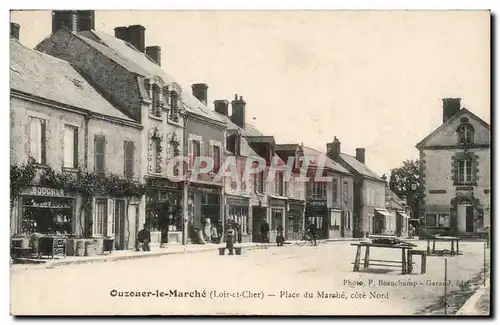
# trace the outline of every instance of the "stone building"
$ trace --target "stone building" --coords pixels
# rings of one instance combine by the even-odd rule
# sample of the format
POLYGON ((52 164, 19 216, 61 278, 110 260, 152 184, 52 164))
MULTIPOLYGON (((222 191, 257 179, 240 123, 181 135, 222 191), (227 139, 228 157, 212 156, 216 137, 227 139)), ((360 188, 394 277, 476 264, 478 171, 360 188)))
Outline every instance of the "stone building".
POLYGON ((369 234, 385 234, 386 218, 391 218, 392 216, 385 208, 385 192, 386 182, 382 179, 365 164, 365 148, 357 148, 355 157, 341 152, 341 142, 335 137, 333 142, 327 144, 327 153, 330 158, 348 170, 353 176, 353 237, 358 238, 362 238, 369 234))
POLYGON ((423 198, 420 203, 420 213, 421 223, 424 228, 424 235, 442 233, 465 236, 475 236, 490 227, 490 218, 491 214, 490 201, 491 182, 490 163, 491 130, 489 125, 466 108, 462 108, 460 98, 444 98, 442 110, 442 124, 416 145, 420 153, 421 173, 421 179, 423 198))
POLYGON ((12 235, 34 233, 73 235, 77 237, 89 237, 101 240, 106 237, 113 238, 115 249, 133 248, 135 244, 135 232, 138 222, 138 211, 144 210, 143 202, 136 198, 110 195, 93 197, 90 209, 82 203, 82 195, 67 188, 53 187, 59 185, 52 182, 48 185, 47 172, 74 178, 80 170, 104 177, 114 176, 134 182, 141 178, 143 160, 140 154, 142 147, 141 135, 143 127, 111 104, 76 70, 68 62, 23 46, 19 41, 20 27, 12 23, 10 66, 11 99, 10 103, 11 141, 10 156, 12 165, 26 163, 29 157, 35 158, 37 173, 33 186, 22 190, 20 197, 15 198, 11 218, 11 231, 12 235))

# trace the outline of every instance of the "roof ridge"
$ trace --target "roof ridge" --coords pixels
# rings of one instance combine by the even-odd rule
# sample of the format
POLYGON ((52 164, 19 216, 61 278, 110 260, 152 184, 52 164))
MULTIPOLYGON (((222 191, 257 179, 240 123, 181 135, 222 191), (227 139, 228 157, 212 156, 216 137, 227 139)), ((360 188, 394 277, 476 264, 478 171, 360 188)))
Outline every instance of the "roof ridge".
POLYGON ((14 42, 19 45, 21 46, 25 49, 42 57, 56 61, 60 61, 70 66, 72 66, 69 62, 59 58, 53 56, 38 50, 28 47, 17 40, 11 39, 11 43, 14 42))

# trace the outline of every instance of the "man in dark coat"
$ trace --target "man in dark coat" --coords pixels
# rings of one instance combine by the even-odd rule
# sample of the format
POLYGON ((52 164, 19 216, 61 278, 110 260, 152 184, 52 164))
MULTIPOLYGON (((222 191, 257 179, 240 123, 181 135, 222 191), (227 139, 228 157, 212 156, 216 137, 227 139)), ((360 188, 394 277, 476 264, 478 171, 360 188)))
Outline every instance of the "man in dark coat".
POLYGON ((316 239, 316 228, 314 224, 312 223, 310 223, 307 228, 306 231, 308 235, 309 235, 314 246, 318 245, 317 244, 316 239))
POLYGON ((261 225, 260 230, 263 244, 264 243, 269 243, 268 233, 270 229, 269 224, 265 219, 261 225))

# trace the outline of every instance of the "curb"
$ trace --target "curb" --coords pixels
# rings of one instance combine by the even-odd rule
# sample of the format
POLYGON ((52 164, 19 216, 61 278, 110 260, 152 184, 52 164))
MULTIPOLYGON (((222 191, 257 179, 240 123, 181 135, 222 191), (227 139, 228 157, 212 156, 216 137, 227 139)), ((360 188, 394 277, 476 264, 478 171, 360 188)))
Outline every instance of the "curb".
POLYGON ((475 292, 465 303, 457 312, 456 315, 478 315, 478 314, 475 308, 476 303, 478 302, 481 297, 490 287, 489 280, 490 282, 490 278, 489 276, 486 280, 487 286, 481 285, 475 292))
MULTIPOLYGON (((220 247, 209 247, 205 248, 192 250, 164 251, 155 253, 151 253, 132 255, 117 255, 119 256, 108 255, 105 257, 91 258, 79 260, 60 261, 58 262, 48 263, 44 262, 40 263, 28 263, 24 265, 32 265, 31 267, 27 267, 20 269, 15 270, 11 270, 11 272, 23 271, 31 269, 50 269, 56 267, 75 264, 103 263, 127 260, 170 255, 183 254, 201 253, 202 252, 217 251, 220 247)), ((270 245, 256 244, 242 247, 250 250, 257 249, 263 249, 268 247, 270 245)))

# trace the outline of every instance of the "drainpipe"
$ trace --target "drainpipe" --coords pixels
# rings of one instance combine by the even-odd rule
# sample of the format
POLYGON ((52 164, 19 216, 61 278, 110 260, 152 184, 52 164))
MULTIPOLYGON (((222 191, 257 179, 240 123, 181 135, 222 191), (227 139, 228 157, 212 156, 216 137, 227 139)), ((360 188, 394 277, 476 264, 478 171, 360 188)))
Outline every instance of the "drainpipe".
MULTIPOLYGON (((185 176, 183 190, 183 206, 182 239, 182 244, 185 245, 187 244, 188 232, 189 208, 188 204, 189 196, 189 177, 187 177, 187 173, 185 173, 185 176)), ((184 147, 183 151, 184 157, 188 157, 189 154, 188 149, 188 136, 187 127, 188 117, 187 112, 184 112, 183 117, 184 122, 183 129, 183 143, 184 147)), ((188 168, 189 170, 189 163, 188 168)))

